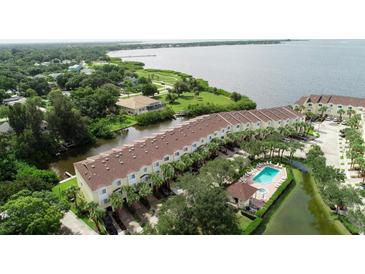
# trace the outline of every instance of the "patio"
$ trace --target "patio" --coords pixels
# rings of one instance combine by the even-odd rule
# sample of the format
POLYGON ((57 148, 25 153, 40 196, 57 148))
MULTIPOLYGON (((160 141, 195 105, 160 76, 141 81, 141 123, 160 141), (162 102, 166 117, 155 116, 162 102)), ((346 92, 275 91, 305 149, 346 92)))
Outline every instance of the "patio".
POLYGON ((254 187, 258 189, 258 190, 253 197, 251 201, 254 206, 259 208, 263 206, 266 201, 270 199, 280 185, 285 181, 287 177, 287 173, 286 168, 279 164, 274 164, 270 162, 260 163, 255 168, 248 172, 238 180, 238 182, 247 183, 254 187), (255 182, 254 179, 265 167, 270 167, 275 169, 279 171, 273 178, 272 182, 268 182, 264 183, 260 182, 255 182), (260 189, 264 189, 264 191, 260 192, 260 189))

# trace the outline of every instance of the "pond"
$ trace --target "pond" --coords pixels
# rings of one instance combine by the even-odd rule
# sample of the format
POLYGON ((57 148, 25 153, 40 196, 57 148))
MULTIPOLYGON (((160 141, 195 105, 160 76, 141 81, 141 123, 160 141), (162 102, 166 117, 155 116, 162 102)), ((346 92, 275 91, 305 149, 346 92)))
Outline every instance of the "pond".
POLYGON ((149 126, 143 127, 134 126, 129 128, 127 133, 122 133, 116 136, 115 138, 106 140, 102 139, 98 139, 96 143, 91 146, 73 149, 68 152, 63 154, 59 159, 51 164, 50 168, 55 171, 60 178, 65 178, 65 172, 68 172, 72 174, 75 174, 73 163, 86 159, 88 157, 93 156, 112 149, 113 148, 127 144, 139 139, 150 136, 160 131, 176 125, 184 120, 184 118, 178 118, 175 120, 167 121, 157 124, 149 126))
POLYGON ((342 225, 331 216, 323 207, 323 203, 321 202, 313 188, 310 180, 313 180, 310 174, 303 174, 297 170, 295 170, 295 175, 297 179, 297 183, 292 186, 284 196, 279 199, 274 207, 270 211, 262 224, 258 229, 255 234, 274 235, 339 235, 347 232, 342 225))

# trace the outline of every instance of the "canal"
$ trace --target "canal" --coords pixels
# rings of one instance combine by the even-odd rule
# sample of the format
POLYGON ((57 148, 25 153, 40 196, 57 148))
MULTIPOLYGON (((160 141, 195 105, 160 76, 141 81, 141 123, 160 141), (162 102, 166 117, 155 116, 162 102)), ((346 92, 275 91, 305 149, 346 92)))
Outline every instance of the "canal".
POLYGON ((295 169, 296 182, 286 194, 282 196, 276 204, 265 217, 265 221, 259 227, 255 234, 274 235, 335 235, 348 234, 348 233, 344 226, 332 216, 324 205, 322 200, 316 192, 313 186, 313 178, 308 174, 303 174, 295 169))
POLYGON ((73 163, 79 161, 86 159, 88 157, 93 156, 112 149, 113 148, 127 144, 139 139, 150 136, 160 131, 176 125, 184 121, 184 118, 178 118, 175 120, 167 121, 157 124, 149 126, 143 127, 133 126, 128 129, 128 133, 121 133, 113 139, 98 139, 96 143, 91 146, 85 146, 87 147, 73 149, 61 155, 59 159, 51 164, 50 168, 55 171, 60 178, 65 178, 65 172, 68 172, 72 174, 75 174, 73 163))

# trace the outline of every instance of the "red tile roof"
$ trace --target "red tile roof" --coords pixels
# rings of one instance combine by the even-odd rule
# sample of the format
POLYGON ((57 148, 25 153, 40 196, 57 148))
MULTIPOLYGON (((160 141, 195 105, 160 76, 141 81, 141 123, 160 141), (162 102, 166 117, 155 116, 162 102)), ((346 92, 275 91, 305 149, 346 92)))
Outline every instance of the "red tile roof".
POLYGON ((274 108, 257 111, 240 111, 211 114, 195 118, 185 122, 173 128, 168 129, 152 136, 135 142, 131 144, 115 148, 111 150, 79 162, 74 163, 75 168, 92 190, 111 185, 114 180, 122 178, 126 178, 128 174, 141 170, 145 166, 150 166, 154 161, 161 160, 167 155, 171 155, 178 150, 183 150, 184 146, 189 146, 214 133, 230 125, 234 125, 239 123, 256 122, 261 121, 256 117, 260 116, 263 121, 302 117, 304 115, 285 108, 274 108), (280 118, 272 113, 280 113, 284 113, 280 118))
POLYGON ((248 200, 255 194, 258 189, 254 187, 247 183, 243 183, 237 182, 229 186, 226 190, 228 194, 234 198, 239 199, 239 200, 244 202, 248 200))

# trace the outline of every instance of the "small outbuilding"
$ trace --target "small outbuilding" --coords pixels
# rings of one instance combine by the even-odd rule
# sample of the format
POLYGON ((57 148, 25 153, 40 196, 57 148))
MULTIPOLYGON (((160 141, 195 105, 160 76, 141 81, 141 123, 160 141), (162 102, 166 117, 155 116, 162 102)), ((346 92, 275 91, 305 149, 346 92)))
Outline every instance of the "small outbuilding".
POLYGON ((250 205, 251 200, 253 199, 255 195, 258 190, 256 187, 254 187, 247 183, 243 183, 237 182, 229 186, 226 190, 229 198, 231 202, 236 204, 240 207, 242 208, 250 205))

